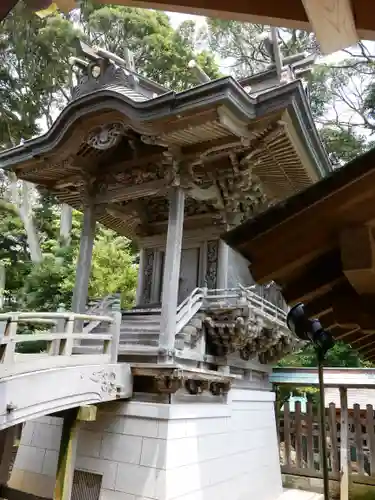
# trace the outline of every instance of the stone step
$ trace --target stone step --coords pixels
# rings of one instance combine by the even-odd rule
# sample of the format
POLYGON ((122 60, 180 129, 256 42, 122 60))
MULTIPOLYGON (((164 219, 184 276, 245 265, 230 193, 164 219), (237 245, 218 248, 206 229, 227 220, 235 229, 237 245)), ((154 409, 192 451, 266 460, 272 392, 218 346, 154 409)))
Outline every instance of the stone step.
POLYGON ((149 324, 149 325, 144 324, 136 325, 130 324, 126 323, 128 324, 121 324, 120 331, 120 333, 125 332, 127 332, 131 333, 132 332, 136 333, 159 332, 160 330, 160 325, 149 324))
POLYGON ((147 345, 126 344, 120 343, 119 348, 119 354, 124 355, 143 355, 141 356, 147 355, 154 356, 158 354, 159 346, 147 345))
POLYGON ((147 340, 148 339, 152 339, 159 338, 160 332, 132 332, 126 331, 120 333, 120 339, 132 339, 132 342, 136 341, 142 343, 142 342, 147 340))
POLYGON ((135 339, 122 339, 121 337, 120 342, 120 346, 134 345, 145 346, 152 346, 156 347, 160 344, 158 339, 149 339, 145 340, 143 339, 141 340, 143 341, 138 344, 135 339))
POLYGON ((157 313, 147 314, 138 314, 132 313, 130 314, 126 313, 122 313, 122 316, 123 320, 143 320, 158 319, 160 320, 161 315, 157 313))
POLYGON ((123 316, 121 322, 124 323, 128 323, 134 325, 143 324, 141 323, 149 324, 147 323, 160 325, 160 316, 150 316, 146 317, 134 316, 130 317, 126 316, 123 316))

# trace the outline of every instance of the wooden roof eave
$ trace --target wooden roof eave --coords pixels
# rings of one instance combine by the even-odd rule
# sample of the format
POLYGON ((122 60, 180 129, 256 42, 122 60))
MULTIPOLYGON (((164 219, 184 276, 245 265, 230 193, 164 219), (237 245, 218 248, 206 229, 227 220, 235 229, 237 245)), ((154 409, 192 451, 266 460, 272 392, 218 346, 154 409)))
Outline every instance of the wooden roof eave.
MULTIPOLYGON (((305 225, 306 219, 314 218, 313 212, 315 208, 340 193, 340 198, 350 199, 350 192, 360 183, 365 188, 369 189, 368 176, 375 176, 375 148, 348 163, 346 166, 332 172, 329 175, 307 189, 272 207, 263 213, 248 220, 239 226, 223 235, 223 239, 232 247, 255 265, 252 252, 261 245, 270 243, 276 237, 276 232, 281 234, 281 241, 286 245, 293 232, 293 227, 302 227, 307 234, 309 234, 309 227, 305 225), (286 225, 292 233, 287 233, 285 229, 286 225)), ((270 259, 270 267, 273 267, 270 259)))
MULTIPOLYGON (((303 92, 302 84, 297 81, 282 86, 272 91, 255 98, 246 93, 242 87, 232 77, 225 77, 177 94, 170 92, 148 101, 139 102, 131 101, 123 95, 107 89, 102 89, 83 96, 70 103, 62 112, 48 132, 38 138, 27 141, 23 144, 0 153, 0 166, 5 169, 12 168, 28 161, 34 161, 37 157, 50 152, 60 143, 77 120, 83 119, 85 115, 114 110, 125 116, 137 126, 147 125, 147 130, 150 135, 157 134, 157 121, 173 115, 177 116, 181 114, 206 107, 223 105, 236 115, 246 126, 255 118, 290 105, 293 96, 298 95, 300 99, 303 92), (155 123, 155 130, 150 132, 151 125, 155 123)), ((303 115, 308 117, 309 109, 306 100, 300 100, 303 106, 303 115)), ((311 129, 305 127, 304 133, 311 134, 311 129)), ((310 147, 307 141, 305 147, 310 147)))

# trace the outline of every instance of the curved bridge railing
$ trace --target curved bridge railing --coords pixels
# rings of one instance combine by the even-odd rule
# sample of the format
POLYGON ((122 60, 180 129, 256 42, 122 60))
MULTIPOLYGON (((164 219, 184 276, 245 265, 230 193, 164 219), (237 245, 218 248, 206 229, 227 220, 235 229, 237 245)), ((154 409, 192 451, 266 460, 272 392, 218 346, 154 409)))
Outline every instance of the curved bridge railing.
POLYGON ((118 347, 121 318, 121 313, 116 312, 111 316, 98 316, 86 314, 80 314, 65 312, 13 312, 0 314, 0 321, 3 325, 3 334, 0 338, 0 377, 13 375, 36 370, 57 367, 87 364, 99 364, 117 361, 118 347), (34 355, 31 365, 26 361, 27 357, 17 356, 17 344, 45 341, 46 349, 36 359, 34 355), (94 354, 74 354, 74 347, 86 340, 94 340, 101 343, 102 350, 94 354), (107 325, 107 332, 98 334, 84 331, 79 326, 84 321, 93 321, 102 323, 107 325), (25 334, 19 333, 20 328, 26 326, 39 327, 39 331, 31 334, 25 334))
POLYGON ((0 315, 0 323, 3 335, 0 339, 0 430, 31 419, 83 405, 100 403, 117 399, 130 397, 132 392, 132 383, 130 365, 123 363, 117 363, 117 359, 121 318, 121 312, 116 312, 111 316, 100 316, 62 312, 53 313, 43 312, 13 312, 0 315), (46 348, 43 352, 35 354, 17 354, 17 344, 44 340, 46 348), (84 321, 98 321, 103 324, 103 333, 86 333, 81 329, 84 321), (77 353, 76 345, 92 340, 98 347, 94 353, 77 353), (18 332, 27 325, 41 329, 31 335, 18 332))

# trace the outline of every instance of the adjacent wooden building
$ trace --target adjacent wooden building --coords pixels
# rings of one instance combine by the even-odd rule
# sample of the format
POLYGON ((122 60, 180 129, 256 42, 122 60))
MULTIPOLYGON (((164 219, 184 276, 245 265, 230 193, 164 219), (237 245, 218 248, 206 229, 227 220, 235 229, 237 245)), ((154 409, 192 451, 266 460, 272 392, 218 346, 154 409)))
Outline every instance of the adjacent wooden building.
POLYGON ((279 285, 288 304, 303 302, 310 316, 319 318, 324 327, 336 338, 351 344, 361 355, 370 360, 375 360, 374 333, 375 329, 374 302, 375 285, 374 274, 374 208, 375 150, 372 149, 313 186, 241 225, 224 236, 224 240, 250 262, 251 273, 257 282, 265 283, 272 279, 279 285), (278 252, 270 252, 269 248, 277 248, 278 252))

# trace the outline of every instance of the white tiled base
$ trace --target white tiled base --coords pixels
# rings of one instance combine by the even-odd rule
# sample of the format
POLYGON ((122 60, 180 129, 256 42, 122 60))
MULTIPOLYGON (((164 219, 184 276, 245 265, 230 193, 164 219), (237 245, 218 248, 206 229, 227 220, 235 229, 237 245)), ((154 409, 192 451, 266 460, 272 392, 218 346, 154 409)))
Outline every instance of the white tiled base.
POLYGON ((296 489, 286 489, 277 500, 324 500, 324 495, 319 493, 310 492, 296 489))
MULTIPOLYGON (((97 422, 84 424, 79 434, 76 469, 102 474, 101 500, 250 500, 276 500, 282 494, 282 490, 273 402, 273 394, 261 391, 231 390, 228 404, 195 402, 169 405, 135 402, 110 404, 100 407, 97 422)), ((43 419, 27 424, 22 437, 20 450, 17 456, 10 486, 42 496, 51 497, 53 492, 53 481, 57 466, 57 450, 61 432, 61 422, 57 419, 43 419), (25 477, 31 473, 33 477, 30 488, 25 477)))

